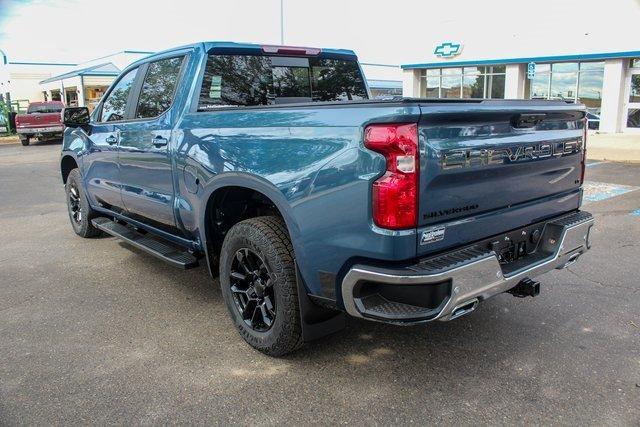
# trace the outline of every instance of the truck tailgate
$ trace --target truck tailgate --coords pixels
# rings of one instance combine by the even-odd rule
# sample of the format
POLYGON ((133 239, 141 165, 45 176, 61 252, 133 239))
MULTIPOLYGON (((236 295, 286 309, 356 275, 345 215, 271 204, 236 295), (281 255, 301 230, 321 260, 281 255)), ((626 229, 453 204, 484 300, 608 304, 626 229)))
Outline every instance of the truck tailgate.
POLYGON ((584 110, 582 106, 555 101, 505 101, 501 100, 463 103, 421 103, 421 117, 419 125, 421 154, 419 202, 419 228, 432 232, 418 243, 420 253, 468 242, 540 220, 540 215, 550 216, 579 207, 584 155, 584 110), (445 239, 444 235, 449 224, 457 224, 455 235, 445 239), (553 200, 564 202, 548 204, 553 200))
POLYGON ((18 118, 18 122, 21 127, 32 128, 39 128, 47 126, 57 126, 62 125, 61 120, 61 115, 58 111, 58 113, 39 113, 21 114, 18 118))

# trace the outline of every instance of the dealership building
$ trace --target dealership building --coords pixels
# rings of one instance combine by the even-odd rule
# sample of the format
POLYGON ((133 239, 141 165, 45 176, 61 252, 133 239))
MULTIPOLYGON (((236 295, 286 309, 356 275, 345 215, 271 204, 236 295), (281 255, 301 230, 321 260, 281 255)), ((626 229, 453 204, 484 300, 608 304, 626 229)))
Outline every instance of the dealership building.
POLYGON ((67 63, 50 61, 29 61, 13 60, 0 51, 0 94, 4 95, 9 94, 13 109, 19 112, 24 111, 30 102, 38 101, 57 100, 63 101, 67 106, 87 106, 92 110, 102 95, 118 75, 122 69, 131 63, 152 53, 147 51, 139 51, 125 50, 102 57, 79 63, 67 63))
POLYGON ((403 64, 403 95, 407 97, 513 99, 559 99, 584 103, 589 113, 589 120, 598 123, 600 132, 640 132, 640 49, 622 51, 608 50, 575 53, 584 49, 582 44, 563 54, 549 54, 553 50, 542 43, 538 48, 528 49, 530 54, 523 56, 519 45, 511 49, 508 42, 503 43, 500 52, 489 52, 485 45, 466 45, 457 41, 446 41, 434 44, 424 61, 420 62, 403 64))

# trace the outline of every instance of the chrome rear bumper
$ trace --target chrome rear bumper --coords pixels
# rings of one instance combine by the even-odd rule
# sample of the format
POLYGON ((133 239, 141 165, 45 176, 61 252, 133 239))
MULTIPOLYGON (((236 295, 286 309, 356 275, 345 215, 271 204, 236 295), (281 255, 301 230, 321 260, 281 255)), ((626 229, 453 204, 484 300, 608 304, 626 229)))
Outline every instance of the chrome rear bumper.
POLYGON ((564 268, 576 261, 578 257, 590 248, 589 237, 590 230, 594 223, 593 215, 582 211, 547 221, 534 252, 526 257, 521 267, 512 271, 503 269, 495 252, 472 245, 458 250, 424 260, 408 268, 393 269, 360 265, 354 265, 345 276, 342 283, 342 297, 346 311, 353 316, 388 322, 409 324, 437 320, 450 320, 473 311, 478 302, 507 291, 516 286, 521 280, 534 277, 551 270, 564 268), (432 285, 445 283, 451 283, 448 295, 438 307, 428 309, 420 306, 418 300, 415 305, 390 301, 384 302, 385 309, 367 310, 364 301, 353 295, 358 286, 364 283, 392 285, 432 285))
POLYGON ((57 126, 37 127, 19 127, 16 129, 17 133, 22 134, 27 134, 29 135, 34 134, 57 133, 62 133, 64 129, 62 125, 57 126))

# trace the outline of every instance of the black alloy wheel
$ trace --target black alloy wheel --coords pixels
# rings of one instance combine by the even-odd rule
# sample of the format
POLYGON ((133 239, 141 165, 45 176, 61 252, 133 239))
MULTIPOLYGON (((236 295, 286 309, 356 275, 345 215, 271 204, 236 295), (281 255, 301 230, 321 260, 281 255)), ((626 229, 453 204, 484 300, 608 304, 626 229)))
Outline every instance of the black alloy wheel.
POLYGON ((286 225, 281 217, 273 216, 262 216, 243 220, 232 226, 226 234, 220 251, 219 266, 219 281, 224 299, 233 323, 244 340, 255 349, 271 356, 278 357, 296 350, 303 345, 300 309, 298 301, 298 289, 294 251, 286 225))
POLYGON ((79 191, 75 183, 70 183, 69 188, 68 195, 69 199, 68 204, 69 214, 71 218, 75 223, 80 224, 82 223, 82 209, 80 195, 79 191))
POLYGON ((255 331, 260 332, 267 332, 273 324, 276 316, 275 295, 273 284, 273 275, 268 266, 261 257, 249 248, 241 248, 235 252, 230 271, 230 281, 233 298, 236 307, 245 324, 255 331))
POLYGON ((79 170, 76 168, 69 172, 65 185, 65 189, 69 218, 74 232, 80 236, 86 238, 95 237, 101 234, 100 230, 93 226, 91 222, 93 218, 97 217, 97 213, 92 209, 81 186, 82 180, 79 170))

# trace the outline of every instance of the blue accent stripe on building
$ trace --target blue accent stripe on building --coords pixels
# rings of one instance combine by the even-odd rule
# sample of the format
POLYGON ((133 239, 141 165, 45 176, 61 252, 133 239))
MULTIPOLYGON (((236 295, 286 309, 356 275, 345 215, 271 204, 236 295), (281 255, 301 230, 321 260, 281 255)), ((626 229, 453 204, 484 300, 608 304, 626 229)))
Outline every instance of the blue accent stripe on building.
POLYGON ((11 61, 7 64, 16 65, 36 65, 57 66, 76 66, 79 64, 69 63, 59 63, 39 62, 15 62, 11 61))
POLYGON ((388 64, 374 63, 360 62, 361 65, 368 66, 384 67, 395 68, 400 68, 400 66, 398 65, 388 64))
POLYGON ((590 60, 623 58, 640 57, 640 51, 629 51, 625 52, 596 53, 590 54, 565 55, 551 56, 529 57, 514 58, 467 61, 444 61, 432 63, 427 63, 405 64, 401 65, 401 69, 437 68, 471 65, 483 65, 506 64, 536 62, 545 62, 568 61, 576 60, 581 61, 590 60))

